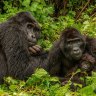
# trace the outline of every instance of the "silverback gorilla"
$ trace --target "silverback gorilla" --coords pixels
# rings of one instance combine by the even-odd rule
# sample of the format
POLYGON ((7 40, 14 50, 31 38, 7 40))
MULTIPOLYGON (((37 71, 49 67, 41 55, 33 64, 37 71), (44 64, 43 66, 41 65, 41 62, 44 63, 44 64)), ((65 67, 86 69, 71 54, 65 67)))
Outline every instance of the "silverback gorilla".
MULTIPOLYGON (((60 77, 62 80, 64 76, 70 72, 68 71, 73 69, 71 68, 74 68, 77 64, 79 65, 81 63, 82 65, 84 60, 85 61, 87 61, 86 58, 90 58, 86 56, 85 52, 86 48, 85 49, 86 45, 86 40, 84 36, 80 34, 80 33, 77 29, 70 27, 68 28, 67 28, 64 30, 63 31, 61 35, 59 40, 55 42, 54 46, 53 47, 49 53, 48 60, 48 67, 49 65, 48 69, 50 74, 53 75, 60 77), (82 61, 83 62, 79 62, 81 61, 82 61)), ((85 66, 81 66, 79 67, 83 67, 85 66)), ((94 58, 90 60, 92 60, 95 58, 91 57, 94 58)), ((95 61, 91 62, 94 63, 94 62, 95 61)))
MULTIPOLYGON (((40 27, 34 17, 28 12, 19 12, 19 13, 12 17, 7 21, 5 22, 0 24, 0 83, 2 82, 3 78, 3 77, 7 76, 11 76, 15 78, 21 79, 25 79, 28 76, 33 73, 33 69, 40 65, 39 64, 35 65, 37 64, 35 63, 42 62, 42 57, 44 60, 45 56, 35 57, 31 55, 28 48, 35 45, 38 38, 39 38, 40 34, 40 27), (30 64, 31 63, 33 64, 30 64)), ((35 46, 34 49, 36 49, 38 52, 39 47, 37 46, 35 46)))

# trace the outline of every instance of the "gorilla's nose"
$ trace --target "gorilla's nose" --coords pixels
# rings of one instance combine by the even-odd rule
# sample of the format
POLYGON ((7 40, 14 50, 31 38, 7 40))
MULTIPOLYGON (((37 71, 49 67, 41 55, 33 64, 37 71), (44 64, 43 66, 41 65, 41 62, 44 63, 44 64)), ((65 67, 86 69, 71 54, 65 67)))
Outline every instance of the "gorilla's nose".
POLYGON ((76 55, 77 54, 80 52, 78 48, 74 48, 73 51, 76 55))
POLYGON ((36 38, 35 35, 31 35, 31 38, 36 38))
POLYGON ((34 36, 36 35, 32 35, 31 37, 31 41, 34 43, 38 42, 37 41, 36 37, 34 36))

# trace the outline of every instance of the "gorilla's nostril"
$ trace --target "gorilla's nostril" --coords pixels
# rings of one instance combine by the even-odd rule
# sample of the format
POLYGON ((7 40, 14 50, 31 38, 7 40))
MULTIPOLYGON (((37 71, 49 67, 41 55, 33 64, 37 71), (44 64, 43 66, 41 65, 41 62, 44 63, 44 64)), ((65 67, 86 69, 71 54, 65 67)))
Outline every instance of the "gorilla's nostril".
POLYGON ((36 38, 35 35, 30 36, 33 38, 36 38))
POLYGON ((73 52, 76 54, 80 53, 79 47, 78 49, 77 47, 73 49, 73 52))
POLYGON ((81 51, 78 50, 75 52, 79 53, 81 51))

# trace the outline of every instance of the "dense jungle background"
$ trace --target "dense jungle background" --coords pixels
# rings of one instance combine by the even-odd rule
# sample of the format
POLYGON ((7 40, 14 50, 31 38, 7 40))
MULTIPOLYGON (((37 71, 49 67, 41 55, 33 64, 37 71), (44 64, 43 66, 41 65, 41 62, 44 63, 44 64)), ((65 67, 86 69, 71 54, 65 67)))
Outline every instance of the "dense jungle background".
MULTIPOLYGON (((60 33, 65 27, 70 26, 74 27, 81 31, 83 33, 81 34, 86 34, 92 37, 96 37, 96 0, 0 0, 0 22, 6 21, 8 18, 12 16, 21 11, 30 11, 32 14, 38 21, 42 29, 42 34, 41 38, 38 42, 45 50, 49 50, 55 40, 59 38, 60 33)), ((96 73, 93 73, 92 77, 86 77, 87 86, 82 88, 82 85, 78 84, 75 84, 79 87, 77 91, 73 92, 69 89, 71 83, 70 79, 69 81, 65 86, 61 86, 60 82, 57 77, 50 77, 50 76, 45 70, 41 69, 37 69, 35 73, 30 77, 28 79, 25 83, 25 81, 16 80, 10 77, 4 78, 5 82, 4 84, 0 85, 0 96, 96 96, 96 73)), ((73 75, 75 74, 74 72, 73 75)))

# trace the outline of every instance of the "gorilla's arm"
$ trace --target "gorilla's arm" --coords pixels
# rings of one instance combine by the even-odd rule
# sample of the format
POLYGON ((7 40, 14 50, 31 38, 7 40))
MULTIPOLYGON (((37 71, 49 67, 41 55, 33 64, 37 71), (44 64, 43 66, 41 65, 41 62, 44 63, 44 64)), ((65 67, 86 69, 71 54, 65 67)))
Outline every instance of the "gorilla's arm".
POLYGON ((47 63, 48 65, 48 70, 50 74, 56 76, 54 75, 59 75, 60 68, 61 66, 60 67, 60 62, 59 62, 61 59, 61 54, 60 50, 58 46, 59 46, 59 41, 55 42, 52 48, 49 52, 47 63))

